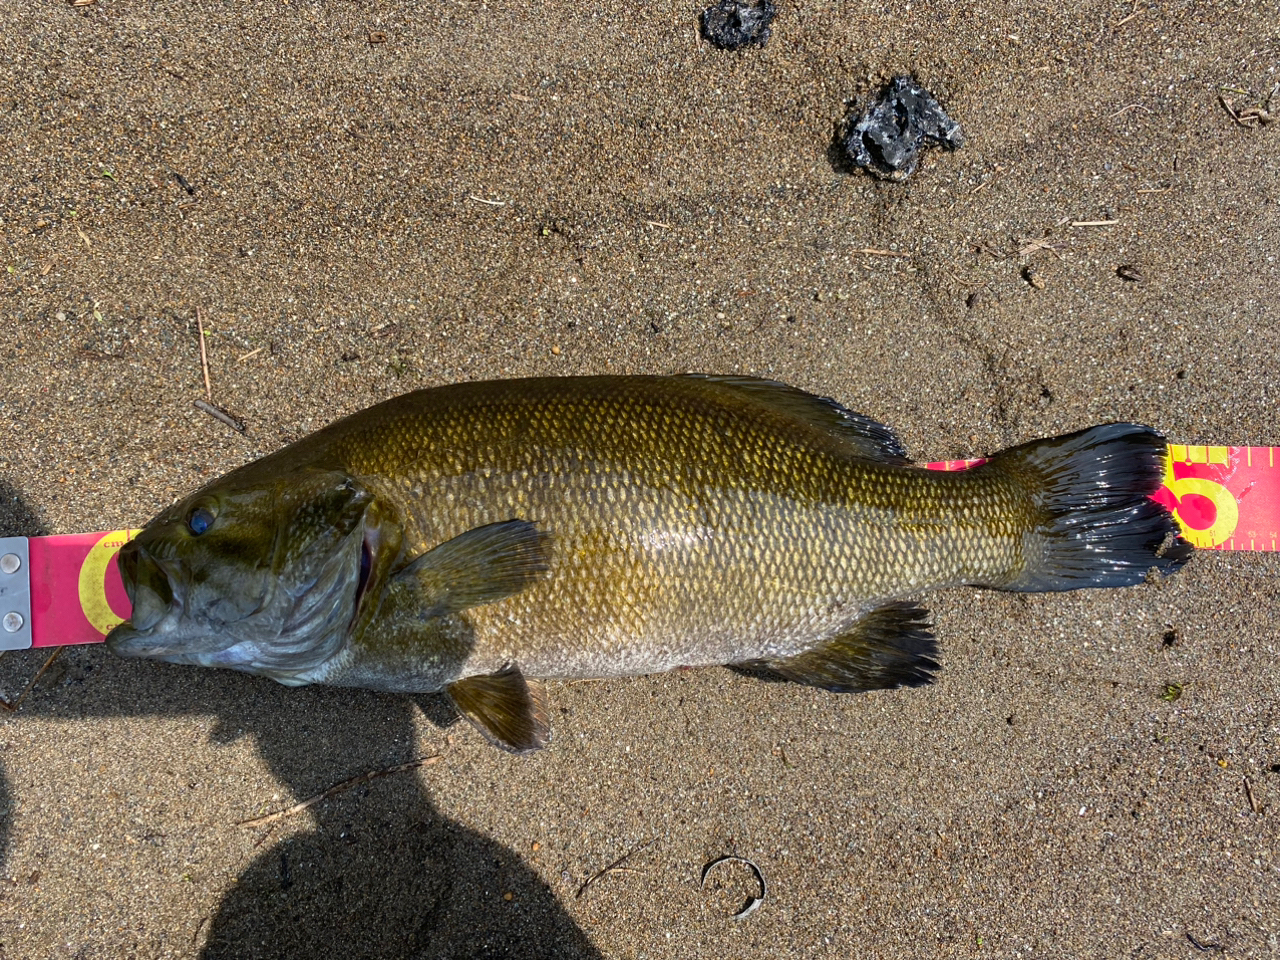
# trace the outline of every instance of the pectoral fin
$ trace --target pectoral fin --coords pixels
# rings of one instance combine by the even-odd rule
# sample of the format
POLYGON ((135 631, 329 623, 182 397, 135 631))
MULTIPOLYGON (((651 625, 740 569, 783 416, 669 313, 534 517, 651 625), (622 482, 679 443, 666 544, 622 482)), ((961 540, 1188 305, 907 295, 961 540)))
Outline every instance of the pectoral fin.
POLYGON ((548 699, 544 686, 537 681, 527 681, 516 666, 510 665, 497 673, 468 677, 448 685, 446 691, 461 714, 474 724, 490 741, 513 752, 522 753, 541 748, 549 743, 551 735, 548 716, 548 699))
POLYGON ((495 602, 519 592, 549 570, 549 537, 531 522, 516 519, 474 528, 439 545, 414 560, 395 575, 393 586, 409 586, 420 603, 420 615, 426 617, 456 612, 478 605, 495 602))
POLYGON ((798 655, 785 659, 754 661, 752 665, 763 666, 793 681, 837 692, 851 692, 928 684, 939 665, 933 658, 937 653, 926 610, 911 602, 894 602, 871 611, 846 631, 798 655))

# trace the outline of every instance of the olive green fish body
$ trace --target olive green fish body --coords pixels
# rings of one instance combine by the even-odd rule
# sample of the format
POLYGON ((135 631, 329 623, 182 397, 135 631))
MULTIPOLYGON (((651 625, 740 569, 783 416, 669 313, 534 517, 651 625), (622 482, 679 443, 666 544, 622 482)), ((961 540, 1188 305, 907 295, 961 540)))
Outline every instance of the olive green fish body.
POLYGON ((961 583, 1030 591, 1137 583, 1151 566, 1171 571, 1188 555, 1168 514, 1146 497, 1159 486, 1164 444, 1147 428, 1115 424, 1006 451, 984 466, 951 474, 911 467, 892 432, 833 403, 772 381, 689 376, 546 379, 462 384, 411 393, 354 415, 212 484, 152 522, 122 562, 127 584, 144 602, 143 628, 122 627, 113 644, 123 652, 266 673, 288 683, 326 682, 391 690, 449 690, 462 710, 498 741, 521 749, 545 741, 545 720, 503 723, 544 712, 541 694, 524 677, 602 677, 714 664, 759 664, 797 680, 839 690, 924 682, 935 665, 924 613, 906 598, 961 583), (174 574, 184 547, 201 570, 228 570, 256 551, 278 558, 285 540, 298 559, 271 574, 300 567, 317 572, 314 606, 326 615, 322 656, 290 624, 321 616, 297 613, 307 576, 282 601, 267 574, 227 576, 224 592, 248 589, 268 629, 250 637, 252 616, 228 622, 196 612, 217 607, 200 577, 174 574), (235 510, 241 501, 257 504, 253 521, 238 529, 235 510), (208 635, 229 632, 238 640, 220 647, 208 635), (260 515, 265 501, 278 512, 274 524, 260 515), (328 516, 361 517, 329 527, 328 516), (146 586, 163 570, 168 586, 146 586), (234 544, 218 555, 217 537, 234 544), (316 488, 300 502, 293 491, 316 488))
MULTIPOLYGON (((465 385, 412 395, 342 423, 328 444, 328 456, 400 511, 406 553, 416 556, 473 528, 524 517, 551 536, 548 574, 512 597, 468 611, 474 644, 452 674, 442 665, 432 682, 492 671, 514 662, 530 677, 597 677, 794 656, 887 600, 948 585, 1000 582, 1018 562, 1020 528, 1013 495, 999 477, 931 472, 872 460, 846 436, 840 413, 820 401, 796 394, 824 426, 772 407, 748 387, 697 378, 596 378, 561 380, 465 385)), ((402 688, 425 676, 393 626, 400 611, 374 620, 351 652, 315 679, 402 688), (394 677, 384 673, 391 658, 398 664, 394 677)))

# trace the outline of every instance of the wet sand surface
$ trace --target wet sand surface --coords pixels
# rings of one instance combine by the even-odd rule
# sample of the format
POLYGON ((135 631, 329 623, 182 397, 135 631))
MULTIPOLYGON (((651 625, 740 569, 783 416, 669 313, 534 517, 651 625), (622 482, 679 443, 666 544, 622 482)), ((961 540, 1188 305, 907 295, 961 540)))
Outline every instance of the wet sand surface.
MULTIPOLYGON (((66 533, 137 525, 187 491, 340 416, 414 387, 499 376, 700 370, 777 377, 892 424, 919 459, 962 457, 1108 420, 1137 420, 1190 443, 1280 444, 1275 416, 1280 222, 1280 125, 1238 124, 1223 106, 1262 106, 1279 78, 1280 28, 1267 4, 782 3, 766 48, 719 52, 698 38, 697 5, 552 3, 0 3, 0 230, 0 534, 66 533), (848 169, 830 148, 846 105, 900 72, 912 72, 966 128, 962 150, 929 152, 908 184, 885 184, 848 169), (213 400, 248 425, 242 436, 191 405, 204 395, 195 314, 203 315, 213 400)), ((1280 954, 1280 681, 1275 554, 1200 553, 1179 577, 1119 591, 1029 597, 959 589, 930 596, 945 665, 933 687, 844 697, 719 670, 553 686, 555 743, 531 758, 497 752, 438 700, 283 686, 249 676, 116 659, 100 646, 67 649, 0 729, 0 957, 650 957, 1264 957, 1280 954), (727 852, 752 859, 768 879, 768 898, 748 919, 727 919, 757 888, 745 866, 727 863, 698 886, 702 865, 727 852), (361 775, 436 754, 432 764, 366 781, 268 824, 241 826, 361 775)), ((33 651, 0 657, 0 690, 13 698, 45 659, 33 651)))

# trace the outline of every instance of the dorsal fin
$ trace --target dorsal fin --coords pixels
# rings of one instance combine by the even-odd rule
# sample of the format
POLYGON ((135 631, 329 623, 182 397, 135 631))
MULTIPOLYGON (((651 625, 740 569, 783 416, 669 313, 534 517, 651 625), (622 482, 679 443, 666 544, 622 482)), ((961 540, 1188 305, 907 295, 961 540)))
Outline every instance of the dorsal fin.
POLYGON ((735 392, 772 411, 799 419, 844 441, 861 457, 879 463, 907 465, 911 462, 895 433, 888 427, 863 415, 847 409, 833 399, 814 395, 777 381, 744 376, 688 373, 679 375, 684 378, 700 380, 726 390, 735 392))

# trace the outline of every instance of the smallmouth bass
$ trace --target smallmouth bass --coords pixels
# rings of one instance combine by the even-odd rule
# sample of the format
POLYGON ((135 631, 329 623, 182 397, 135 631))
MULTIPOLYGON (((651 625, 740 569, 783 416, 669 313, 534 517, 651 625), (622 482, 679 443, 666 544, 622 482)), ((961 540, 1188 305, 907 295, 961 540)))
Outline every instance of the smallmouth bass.
POLYGON ((1169 512, 1148 497, 1161 485, 1166 443, 1147 426, 1112 424, 1014 447, 967 471, 943 473, 913 467, 890 429, 833 402, 772 381, 687 374, 683 376, 550 378, 466 383, 427 389, 386 401, 229 473, 156 516, 120 553, 120 568, 134 613, 107 638, 116 653, 267 675, 287 685, 325 683, 406 692, 443 691, 493 741, 516 752, 544 746, 550 735, 542 678, 629 676, 699 665, 742 664, 840 693, 927 683, 938 664, 926 613, 913 596, 957 584, 1027 592, 1122 586, 1179 568, 1192 553, 1169 512))

